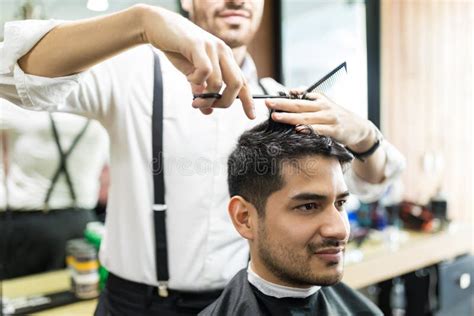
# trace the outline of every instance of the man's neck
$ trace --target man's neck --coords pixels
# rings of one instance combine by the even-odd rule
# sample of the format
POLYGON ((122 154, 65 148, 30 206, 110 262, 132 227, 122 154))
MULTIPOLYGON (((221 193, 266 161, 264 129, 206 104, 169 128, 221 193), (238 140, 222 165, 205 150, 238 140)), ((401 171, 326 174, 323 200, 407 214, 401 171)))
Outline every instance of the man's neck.
POLYGON ((312 295, 317 292, 321 288, 318 286, 313 286, 305 288, 299 288, 282 285, 268 281, 263 278, 253 270, 252 262, 250 262, 247 271, 247 276, 249 283, 256 287, 259 291, 268 296, 279 298, 291 297, 296 298, 305 298, 312 295))
POLYGON ((247 54, 247 47, 245 46, 239 46, 241 47, 233 48, 232 50, 234 57, 238 65, 241 66, 247 54))

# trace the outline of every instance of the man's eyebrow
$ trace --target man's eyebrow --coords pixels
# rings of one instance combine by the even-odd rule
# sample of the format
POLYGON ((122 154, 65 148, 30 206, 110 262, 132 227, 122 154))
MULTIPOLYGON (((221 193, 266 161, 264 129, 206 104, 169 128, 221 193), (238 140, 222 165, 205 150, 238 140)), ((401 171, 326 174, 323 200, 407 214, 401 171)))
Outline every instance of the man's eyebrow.
POLYGON ((349 191, 346 191, 342 193, 337 196, 338 199, 345 198, 349 196, 350 196, 350 195, 349 191))
MULTIPOLYGON (((303 192, 291 197, 291 200, 301 200, 305 201, 310 200, 323 200, 327 199, 327 196, 326 195, 322 195, 320 194, 303 192)), ((349 191, 345 191, 337 196, 337 199, 340 199, 348 197, 350 195, 349 191)))
POLYGON ((324 200, 328 197, 325 195, 321 195, 313 193, 300 193, 290 198, 293 200, 324 200))

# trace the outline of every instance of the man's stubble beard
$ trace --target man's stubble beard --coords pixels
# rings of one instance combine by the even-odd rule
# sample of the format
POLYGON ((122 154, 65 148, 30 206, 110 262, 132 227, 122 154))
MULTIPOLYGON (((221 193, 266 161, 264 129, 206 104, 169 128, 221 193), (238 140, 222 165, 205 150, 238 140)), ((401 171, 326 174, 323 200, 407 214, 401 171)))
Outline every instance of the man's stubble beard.
POLYGON ((273 243, 268 239, 268 235, 263 224, 259 228, 259 240, 257 248, 258 254, 262 262, 271 273, 287 284, 290 284, 296 287, 307 287, 316 285, 321 286, 328 286, 333 285, 342 279, 342 272, 334 276, 317 275, 317 271, 312 271, 307 257, 298 254, 294 254, 292 250, 287 248, 283 243, 273 243))

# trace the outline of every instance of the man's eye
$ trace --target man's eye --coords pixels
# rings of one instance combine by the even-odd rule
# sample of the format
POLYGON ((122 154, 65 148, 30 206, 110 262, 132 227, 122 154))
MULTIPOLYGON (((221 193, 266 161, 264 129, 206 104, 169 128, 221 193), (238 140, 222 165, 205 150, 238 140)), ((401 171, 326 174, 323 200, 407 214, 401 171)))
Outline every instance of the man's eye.
POLYGON ((308 212, 312 211, 317 210, 320 208, 320 205, 316 203, 308 203, 297 207, 297 209, 304 212, 308 212))
POLYGON ((337 201, 336 204, 336 208, 340 209, 343 208, 344 208, 344 206, 347 201, 348 200, 339 200, 341 201, 337 201))

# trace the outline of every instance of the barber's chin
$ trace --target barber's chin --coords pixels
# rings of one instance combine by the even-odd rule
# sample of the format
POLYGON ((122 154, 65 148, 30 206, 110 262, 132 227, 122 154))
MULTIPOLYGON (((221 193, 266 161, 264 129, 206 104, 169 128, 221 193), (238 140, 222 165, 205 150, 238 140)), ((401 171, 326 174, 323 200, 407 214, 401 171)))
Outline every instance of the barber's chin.
POLYGON ((249 32, 244 32, 243 30, 229 29, 217 35, 220 38, 230 47, 233 48, 241 47, 242 46, 247 45, 250 40, 249 36, 249 32))
POLYGON ((227 38, 223 38, 224 42, 231 48, 237 48, 245 45, 244 41, 240 38, 233 37, 229 37, 227 38))

